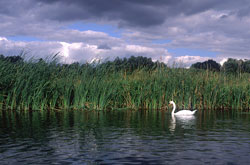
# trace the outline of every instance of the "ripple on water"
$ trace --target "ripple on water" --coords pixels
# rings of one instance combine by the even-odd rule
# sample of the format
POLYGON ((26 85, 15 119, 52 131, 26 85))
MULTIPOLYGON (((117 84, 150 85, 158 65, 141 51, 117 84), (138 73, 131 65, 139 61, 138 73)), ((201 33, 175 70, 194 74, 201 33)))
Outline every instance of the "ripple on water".
MULTIPOLYGON (((20 114, 18 120, 23 126, 17 128, 15 115, 9 115, 10 119, 0 123, 0 164, 83 164, 81 163, 113 164, 117 163, 124 164, 202 164, 206 163, 213 164, 249 164, 250 160, 249 156, 250 150, 250 122, 249 118, 240 116, 236 117, 229 116, 225 117, 209 115, 205 117, 198 114, 193 118, 184 120, 177 118, 173 120, 168 113, 156 112, 149 115, 137 112, 123 111, 108 113, 109 112, 92 113, 65 111, 58 115, 54 114, 46 115, 39 115, 39 112, 33 112, 33 119, 23 118, 20 114)), ((0 114, 0 122, 1 120, 4 116, 0 114)))

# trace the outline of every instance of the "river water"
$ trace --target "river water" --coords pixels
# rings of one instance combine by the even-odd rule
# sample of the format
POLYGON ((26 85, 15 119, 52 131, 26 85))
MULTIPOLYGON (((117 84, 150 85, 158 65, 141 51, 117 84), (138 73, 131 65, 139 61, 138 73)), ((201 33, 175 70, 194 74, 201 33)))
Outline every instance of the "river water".
POLYGON ((177 118, 173 118, 169 112, 161 111, 133 111, 128 110, 124 111, 64 111, 42 112, 38 111, 26 112, 0 111, 0 165, 9 164, 250 164, 250 114, 244 113, 220 112, 207 111, 199 112, 193 117, 177 118))

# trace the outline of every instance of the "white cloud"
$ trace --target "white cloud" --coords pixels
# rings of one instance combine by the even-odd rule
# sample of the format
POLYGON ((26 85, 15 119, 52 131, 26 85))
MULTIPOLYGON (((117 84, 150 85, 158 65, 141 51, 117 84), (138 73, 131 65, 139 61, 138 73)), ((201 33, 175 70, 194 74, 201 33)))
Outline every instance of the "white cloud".
MULTIPOLYGON (((98 45, 90 44, 82 42, 75 42, 71 43, 67 42, 49 41, 41 41, 26 42, 9 40, 3 37, 0 37, 0 54, 9 55, 17 55, 23 51, 28 52, 27 56, 37 58, 44 58, 59 53, 61 62, 65 63, 82 62, 89 62, 99 60, 104 60, 108 59, 111 60, 117 57, 123 58, 133 56, 145 56, 150 58, 154 61, 158 61, 163 62, 171 66, 173 62, 179 64, 179 66, 184 67, 189 66, 194 63, 204 61, 210 59, 210 57, 193 56, 189 55, 175 57, 168 52, 167 49, 160 47, 156 47, 153 45, 150 46, 129 44, 124 43, 124 41, 116 44, 112 49, 99 49, 98 45)), ((221 63, 221 64, 227 60, 227 58, 218 57, 213 59, 215 60, 221 63)))
POLYGON ((190 65, 195 63, 197 62, 201 62, 205 61, 209 59, 209 57, 193 56, 186 55, 184 56, 180 56, 175 58, 175 62, 179 65, 184 65, 180 67, 186 67, 190 66, 190 65))
POLYGON ((22 51, 26 52, 29 57, 40 58, 47 57, 57 53, 61 51, 60 47, 61 49, 60 43, 56 42, 31 42, 15 41, 4 38, 0 40, 0 54, 7 55, 5 56, 15 55, 19 55, 22 51))
POLYGON ((190 62, 194 62, 192 63, 197 62, 201 62, 207 60, 208 60, 209 57, 194 56, 184 55, 186 56, 182 56, 176 57, 176 61, 179 62, 183 62, 185 63, 190 62))
POLYGON ((221 66, 228 60, 228 58, 224 58, 219 62, 221 66))
MULTIPOLYGON (((173 63, 177 63, 179 66, 184 67, 190 66, 192 64, 197 62, 201 62, 212 58, 208 57, 196 56, 188 55, 175 57, 167 51, 167 49, 163 47, 155 46, 154 44, 150 45, 141 45, 129 44, 124 41, 120 39, 117 41, 121 41, 115 44, 109 43, 109 36, 107 36, 107 39, 103 38, 103 40, 106 44, 114 46, 109 49, 99 49, 99 45, 96 45, 92 43, 80 42, 70 42, 48 41, 38 41, 26 42, 9 40, 4 37, 0 37, 0 54, 9 55, 17 55, 23 51, 28 52, 28 57, 40 58, 44 58, 59 53, 61 62, 65 63, 82 62, 89 62, 99 60, 104 60, 108 59, 111 60, 117 57, 123 58, 133 56, 145 56, 152 59, 153 61, 157 61, 163 62, 171 66, 173 63)), ((219 56, 213 59, 221 64, 227 60, 227 57, 219 56)))
POLYGON ((126 47, 126 51, 127 50, 131 52, 142 53, 150 52, 153 52, 155 50, 153 48, 149 48, 144 46, 134 45, 127 45, 126 47))
POLYGON ((171 57, 167 50, 163 48, 142 46, 140 45, 133 45, 125 44, 122 42, 118 44, 110 49, 98 49, 98 45, 90 44, 82 42, 73 42, 73 43, 53 41, 45 41, 39 42, 41 41, 26 42, 9 40, 5 38, 1 37, 0 40, 0 54, 9 55, 16 55, 23 51, 28 52, 28 57, 32 56, 35 58, 40 58, 50 56, 59 52, 60 58, 62 63, 85 62, 89 62, 94 60, 92 59, 109 59, 111 60, 117 57, 123 58, 133 56, 131 55, 138 56, 142 56, 151 57, 153 61, 159 60, 159 61, 167 63, 171 57))
POLYGON ((0 37, 0 41, 7 41, 7 38, 3 37, 0 37))

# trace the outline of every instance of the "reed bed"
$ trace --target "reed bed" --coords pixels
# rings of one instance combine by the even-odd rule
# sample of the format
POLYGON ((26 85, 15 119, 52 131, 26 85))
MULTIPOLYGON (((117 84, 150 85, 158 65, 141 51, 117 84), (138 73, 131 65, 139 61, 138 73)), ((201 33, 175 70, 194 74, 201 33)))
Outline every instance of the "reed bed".
POLYGON ((199 109, 220 110, 218 109, 239 110, 250 110, 250 74, 232 75, 221 72, 215 72, 191 69, 159 67, 152 70, 147 70, 143 68, 130 72, 123 69, 116 71, 110 67, 102 67, 104 66, 86 64, 82 65, 77 64, 73 65, 64 65, 60 64, 55 61, 49 62, 40 61, 36 62, 32 61, 19 63, 13 63, 6 61, 0 61, 0 109, 25 110, 40 110, 63 109, 89 109, 104 110, 115 109, 117 110, 125 108, 132 109, 169 109, 168 104, 170 100, 174 100, 179 108, 199 109))

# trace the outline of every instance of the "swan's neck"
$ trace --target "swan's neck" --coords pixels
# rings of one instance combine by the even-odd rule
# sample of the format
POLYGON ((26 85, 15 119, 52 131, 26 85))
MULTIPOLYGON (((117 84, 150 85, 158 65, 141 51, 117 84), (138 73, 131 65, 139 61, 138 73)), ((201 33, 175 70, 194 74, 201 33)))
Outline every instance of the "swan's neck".
POLYGON ((175 103, 173 103, 173 107, 172 114, 173 116, 174 114, 176 107, 175 103))

